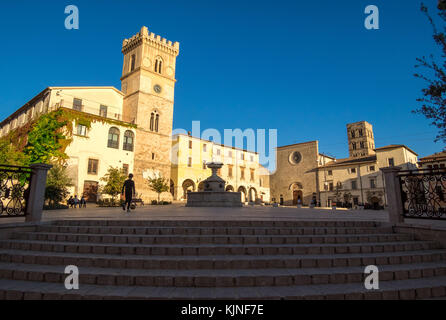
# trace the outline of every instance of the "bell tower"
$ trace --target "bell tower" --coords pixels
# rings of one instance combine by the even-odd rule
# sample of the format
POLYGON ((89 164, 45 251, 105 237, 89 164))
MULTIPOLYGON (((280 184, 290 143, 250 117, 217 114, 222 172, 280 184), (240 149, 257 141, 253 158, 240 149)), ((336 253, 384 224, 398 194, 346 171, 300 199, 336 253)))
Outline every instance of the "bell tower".
MULTIPOLYGON (((170 159, 173 116, 176 58, 179 53, 179 43, 168 41, 160 36, 150 32, 147 27, 142 27, 139 33, 130 38, 123 41, 122 52, 124 57, 121 81, 121 90, 124 94, 123 109, 123 120, 137 125, 135 141, 134 158, 134 176, 137 192, 142 194, 145 200, 156 199, 157 195, 152 191, 148 189, 146 179, 151 176, 159 175, 170 180, 171 163, 170 159)), ((170 193, 161 194, 165 199, 170 199, 170 193)))
POLYGON ((359 122, 347 124, 347 131, 349 147, 349 157, 359 157, 370 156, 375 154, 375 144, 374 139, 373 128, 371 124, 365 121, 361 121, 359 122))

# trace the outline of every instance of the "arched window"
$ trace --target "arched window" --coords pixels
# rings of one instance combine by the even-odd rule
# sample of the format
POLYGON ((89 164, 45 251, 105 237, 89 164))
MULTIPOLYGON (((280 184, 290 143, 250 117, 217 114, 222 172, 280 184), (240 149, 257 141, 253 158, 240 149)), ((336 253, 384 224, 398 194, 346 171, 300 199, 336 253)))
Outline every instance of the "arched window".
POLYGON ((158 132, 159 130, 159 114, 156 114, 155 123, 155 132, 158 132))
POLYGON ((150 121, 150 131, 153 131, 154 129, 154 121, 155 115, 152 111, 150 121))
POLYGON ((125 131, 124 135, 123 150, 129 151, 133 151, 134 149, 134 134, 132 131, 128 130, 126 131, 125 131))
POLYGON ((159 73, 160 75, 162 72, 162 68, 163 62, 161 57, 156 57, 155 66, 155 72, 159 73))
POLYGON ((150 124, 150 131, 158 132, 159 130, 159 114, 155 111, 151 113, 150 124))
POLYGON ((115 127, 111 127, 113 128, 110 128, 108 136, 108 147, 118 149, 119 147, 119 140, 120 130, 115 127))

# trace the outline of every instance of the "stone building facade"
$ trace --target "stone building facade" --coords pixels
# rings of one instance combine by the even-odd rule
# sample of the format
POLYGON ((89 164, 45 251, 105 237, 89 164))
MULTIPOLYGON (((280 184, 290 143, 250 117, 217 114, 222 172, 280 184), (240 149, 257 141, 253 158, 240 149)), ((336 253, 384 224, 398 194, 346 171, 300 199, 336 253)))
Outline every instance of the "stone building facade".
POLYGON ((314 199, 318 197, 318 167, 334 159, 318 152, 318 141, 312 141, 310 142, 301 143, 279 147, 278 146, 276 155, 277 159, 277 170, 270 176, 271 200, 284 205, 308 204, 314 199))
POLYGON ((419 162, 418 162, 420 169, 442 169, 446 168, 446 151, 442 151, 419 159, 419 162))

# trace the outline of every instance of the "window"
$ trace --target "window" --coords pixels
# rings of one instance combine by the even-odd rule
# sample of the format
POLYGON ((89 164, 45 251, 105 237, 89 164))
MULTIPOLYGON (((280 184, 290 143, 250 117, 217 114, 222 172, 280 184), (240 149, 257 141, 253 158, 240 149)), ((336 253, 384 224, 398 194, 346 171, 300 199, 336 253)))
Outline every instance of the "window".
POLYGON ((233 175, 233 166, 232 165, 228 165, 228 177, 232 177, 233 175))
POLYGON ((354 138, 355 138, 355 132, 353 129, 351 132, 351 137, 354 138))
POLYGON ((240 168, 241 174, 241 180, 244 180, 245 176, 245 172, 244 168, 240 168))
POLYGON ((328 175, 330 176, 334 175, 333 174, 332 170, 328 170, 328 175))
POLYGON ((250 169, 250 181, 253 182, 254 180, 255 170, 254 169, 250 169))
POLYGON ((363 130, 361 129, 360 128, 358 134, 359 132, 359 137, 362 137, 363 135, 363 130))
POLYGON ((439 168, 438 164, 436 164, 432 167, 435 169, 438 169, 439 168))
POLYGON ((190 139, 189 144, 189 149, 192 149, 193 145, 193 143, 190 139))
POLYGON ((162 66, 163 62, 161 58, 162 57, 156 57, 155 66, 155 72, 161 74, 162 72, 162 66))
POLYGON ((73 109, 78 111, 82 111, 82 99, 74 98, 73 101, 73 109))
POLYGON ((374 189, 375 187, 376 189, 376 180, 374 179, 370 179, 370 188, 374 189))
POLYGON ((125 175, 128 175, 129 173, 129 165, 127 164, 123 164, 123 171, 125 175))
POLYGON ((369 167, 369 171, 375 171, 375 166, 373 165, 369 167))
POLYGON ((394 158, 389 158, 388 161, 389 166, 394 166, 394 158))
POLYGON ((356 168, 351 168, 350 171, 351 175, 352 174, 356 173, 356 168))
POLYGON ((253 162, 254 161, 254 157, 252 154, 250 157, 250 161, 253 162))
POLYGON ((445 168, 445 164, 440 164, 440 168, 445 168))
POLYGON ((334 186, 333 182, 330 182, 329 185, 329 191, 333 191, 334 190, 334 186))
POLYGON ((131 67, 130 71, 133 71, 135 68, 136 60, 136 56, 134 53, 131 57, 131 67))
POLYGON ((98 175, 98 160, 94 159, 89 159, 88 162, 88 174, 98 175))
POLYGON ((192 159, 190 156, 188 159, 188 167, 192 167, 192 159))
POLYGON ((118 149, 119 147, 119 138, 120 132, 118 128, 113 127, 111 128, 110 128, 108 136, 108 147, 118 149))
POLYGON ((352 149, 355 150, 356 150, 356 143, 352 143, 352 149))
POLYGON ((206 162, 206 160, 203 160, 203 169, 207 169, 206 162))
POLYGON ((159 114, 155 111, 151 113, 151 115, 149 127, 150 131, 158 132, 159 130, 159 114))
POLYGON ((155 153, 152 153, 152 160, 155 160, 156 157, 155 153))
POLYGON ((203 144, 203 152, 207 152, 207 145, 205 144, 203 144))
POLYGON ((77 126, 77 132, 76 134, 80 136, 87 136, 87 127, 85 125, 79 124, 77 126))
POLYGON ((259 186, 262 187, 263 186, 263 182, 261 178, 259 180, 259 186))
POLYGON ((245 159, 244 154, 245 153, 241 153, 241 160, 244 160, 245 159))
POLYGON ((124 137, 123 150, 129 151, 133 151, 134 149, 134 134, 132 131, 128 130, 126 132, 125 130, 124 137))
POLYGON ((100 116, 105 118, 107 117, 107 113, 108 107, 104 105, 100 105, 100 109, 99 114, 100 116))
POLYGON ((360 148, 363 149, 364 147, 364 142, 360 142, 360 148))
POLYGON ((351 181, 351 188, 352 190, 356 190, 357 188, 357 182, 358 181, 355 180, 351 181))
POLYGON ((359 203, 359 198, 357 197, 353 197, 353 203, 354 205, 358 205, 359 203))
POLYGON ((217 155, 220 156, 220 149, 217 149, 216 152, 217 155))
POLYGON ((228 151, 228 157, 231 157, 232 159, 232 151, 228 151))

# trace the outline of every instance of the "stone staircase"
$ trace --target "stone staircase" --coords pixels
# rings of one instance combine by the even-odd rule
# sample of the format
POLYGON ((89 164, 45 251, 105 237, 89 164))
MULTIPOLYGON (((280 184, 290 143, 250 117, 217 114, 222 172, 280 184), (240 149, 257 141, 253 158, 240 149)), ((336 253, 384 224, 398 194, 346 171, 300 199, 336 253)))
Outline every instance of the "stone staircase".
POLYGON ((416 241, 412 235, 393 233, 391 227, 383 227, 374 222, 291 221, 104 221, 81 220, 77 221, 56 221, 51 224, 38 226, 33 232, 16 232, 9 240, 0 240, 0 299, 420 299, 441 298, 446 296, 446 251, 433 241, 416 241), (375 264, 379 268, 380 289, 371 291, 364 288, 364 267, 375 264), (66 290, 64 286, 66 265, 77 265, 80 272, 80 290, 66 290))

